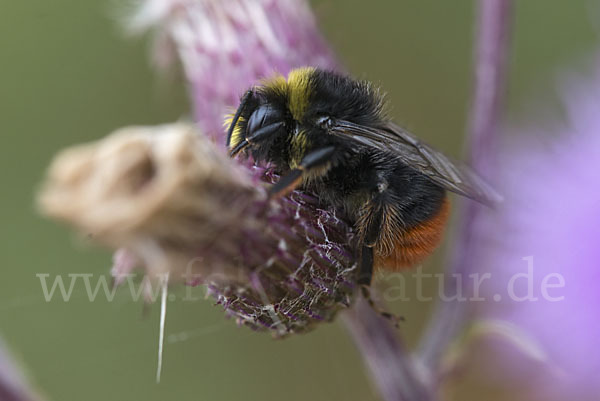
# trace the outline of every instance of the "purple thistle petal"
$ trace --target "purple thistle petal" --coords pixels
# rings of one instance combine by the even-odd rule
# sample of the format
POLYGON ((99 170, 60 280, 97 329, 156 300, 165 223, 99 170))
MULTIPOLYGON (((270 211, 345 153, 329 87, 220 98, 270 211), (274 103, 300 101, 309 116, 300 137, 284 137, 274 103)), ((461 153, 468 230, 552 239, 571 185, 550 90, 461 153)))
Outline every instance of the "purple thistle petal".
MULTIPOLYGON (((595 72, 589 79, 567 79, 562 87, 567 119, 550 130, 530 129, 519 130, 502 150, 502 165, 511 167, 497 171, 497 180, 506 195, 505 206, 483 222, 497 233, 504 233, 499 238, 483 237, 477 243, 483 254, 476 260, 494 276, 485 288, 487 297, 506 293, 508 282, 518 274, 527 274, 531 262, 533 294, 537 301, 508 299, 482 307, 479 316, 506 320, 518 326, 536 341, 547 355, 548 363, 544 365, 527 360, 527 356, 511 354, 513 359, 506 360, 504 348, 496 348, 494 356, 505 369, 518 372, 517 376, 526 392, 523 396, 541 400, 596 399, 600 391, 600 321, 597 310, 600 305, 600 293, 597 288, 600 281, 600 188, 598 177, 600 169, 600 63, 595 63, 595 72), (558 286, 544 293, 541 289, 545 280, 558 286)), ((516 283, 514 293, 520 297, 527 297, 529 291, 527 279, 524 275, 516 283)))

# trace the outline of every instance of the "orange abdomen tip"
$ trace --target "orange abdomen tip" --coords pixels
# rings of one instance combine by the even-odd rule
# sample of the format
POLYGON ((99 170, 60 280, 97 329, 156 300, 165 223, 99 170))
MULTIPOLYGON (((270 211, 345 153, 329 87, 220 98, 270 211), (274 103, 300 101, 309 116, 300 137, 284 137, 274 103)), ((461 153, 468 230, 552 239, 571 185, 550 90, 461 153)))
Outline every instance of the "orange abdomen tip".
POLYGON ((448 219, 450 201, 445 197, 438 212, 430 218, 407 231, 399 233, 394 243, 394 247, 390 255, 383 256, 379 255, 375 251, 375 268, 395 271, 412 266, 421 262, 435 250, 441 241, 443 235, 443 231, 448 219))

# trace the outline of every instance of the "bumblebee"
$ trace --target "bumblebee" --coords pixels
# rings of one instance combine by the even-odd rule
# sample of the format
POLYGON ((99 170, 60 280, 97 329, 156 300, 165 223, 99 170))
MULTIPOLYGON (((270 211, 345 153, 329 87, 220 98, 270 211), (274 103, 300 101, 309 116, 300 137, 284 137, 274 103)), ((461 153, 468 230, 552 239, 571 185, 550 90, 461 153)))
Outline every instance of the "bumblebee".
POLYGON ((277 75, 248 90, 244 95, 236 112, 230 119, 227 142, 232 158, 239 154, 250 155, 258 162, 270 162, 283 177, 269 189, 272 196, 280 196, 298 187, 315 193, 321 201, 343 212, 356 229, 361 245, 360 284, 369 285, 374 267, 395 270, 418 263, 431 253, 439 243, 448 217, 449 204, 446 193, 451 191, 489 205, 501 200, 497 193, 468 167, 451 161, 385 117, 383 95, 372 84, 330 71, 306 67, 290 71, 287 78, 277 75))

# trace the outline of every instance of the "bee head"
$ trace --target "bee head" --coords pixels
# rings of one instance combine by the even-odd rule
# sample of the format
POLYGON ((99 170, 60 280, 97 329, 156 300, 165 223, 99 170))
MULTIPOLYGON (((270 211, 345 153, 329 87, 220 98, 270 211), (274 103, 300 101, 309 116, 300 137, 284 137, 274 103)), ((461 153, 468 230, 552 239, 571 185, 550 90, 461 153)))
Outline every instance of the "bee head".
POLYGON ((278 150, 272 148, 273 144, 283 142, 287 132, 286 115, 286 111, 270 102, 258 101, 254 94, 250 94, 245 102, 243 98, 238 114, 238 119, 234 118, 230 127, 230 153, 233 158, 236 155, 247 148, 249 148, 255 160, 261 160, 270 159, 272 154, 278 150))
POLYGON ((275 108, 270 102, 259 106, 252 112, 247 124, 245 138, 250 144, 264 141, 277 135, 285 132, 285 119, 284 112, 275 108))

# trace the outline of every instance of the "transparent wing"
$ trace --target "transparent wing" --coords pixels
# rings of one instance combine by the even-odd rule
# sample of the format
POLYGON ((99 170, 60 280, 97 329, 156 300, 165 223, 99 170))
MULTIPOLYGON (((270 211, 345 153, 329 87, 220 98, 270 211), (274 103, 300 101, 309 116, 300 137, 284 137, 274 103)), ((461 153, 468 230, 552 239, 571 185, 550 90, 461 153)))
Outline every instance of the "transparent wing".
POLYGON ((423 143, 413 135, 393 123, 388 123, 380 128, 373 128, 355 124, 347 121, 336 120, 330 130, 332 134, 354 141, 363 145, 396 155, 400 161, 427 176, 433 181, 448 190, 490 206, 502 201, 502 197, 476 173, 469 167, 459 162, 452 161, 440 152, 423 143))

